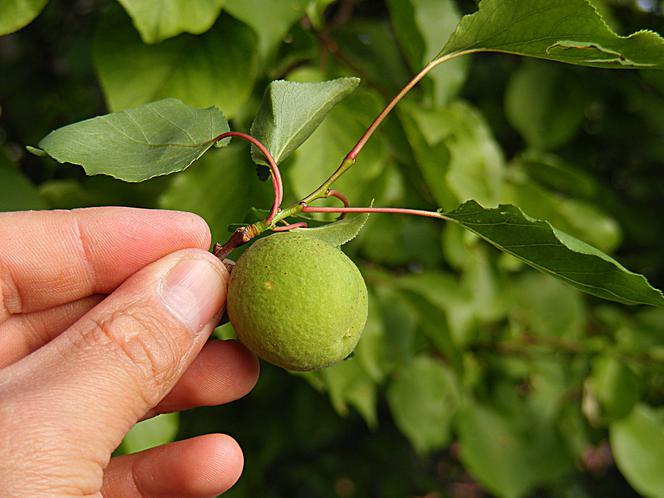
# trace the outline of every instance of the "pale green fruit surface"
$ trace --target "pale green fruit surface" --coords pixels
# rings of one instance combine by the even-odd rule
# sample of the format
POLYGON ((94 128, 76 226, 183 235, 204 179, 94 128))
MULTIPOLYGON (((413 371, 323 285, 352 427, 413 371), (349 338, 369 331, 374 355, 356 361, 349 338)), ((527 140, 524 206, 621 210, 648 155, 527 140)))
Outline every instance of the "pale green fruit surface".
POLYGON ((269 362, 289 370, 305 371, 322 368, 344 359, 353 351, 364 328, 368 307, 367 289, 359 271, 352 261, 340 250, 314 237, 290 232, 272 234, 255 242, 239 259, 232 272, 228 290, 227 307, 228 316, 240 340, 258 356, 269 362))

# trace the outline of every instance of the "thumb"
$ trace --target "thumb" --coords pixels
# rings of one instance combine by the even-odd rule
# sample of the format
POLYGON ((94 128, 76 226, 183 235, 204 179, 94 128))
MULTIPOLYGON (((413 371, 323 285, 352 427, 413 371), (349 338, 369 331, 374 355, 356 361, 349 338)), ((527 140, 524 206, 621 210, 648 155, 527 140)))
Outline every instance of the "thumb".
POLYGON ((55 426, 66 425, 69 438, 91 445, 96 457, 106 454, 106 459, 131 426, 166 395, 200 350, 218 322, 221 310, 225 302, 228 274, 220 260, 203 250, 189 249, 173 253, 146 267, 131 277, 114 292, 55 340, 17 364, 30 374, 17 376, 29 380, 28 386, 21 386, 24 400, 28 389, 33 394, 26 397, 41 406, 33 407, 55 426), (73 428, 70 420, 78 421, 73 428))

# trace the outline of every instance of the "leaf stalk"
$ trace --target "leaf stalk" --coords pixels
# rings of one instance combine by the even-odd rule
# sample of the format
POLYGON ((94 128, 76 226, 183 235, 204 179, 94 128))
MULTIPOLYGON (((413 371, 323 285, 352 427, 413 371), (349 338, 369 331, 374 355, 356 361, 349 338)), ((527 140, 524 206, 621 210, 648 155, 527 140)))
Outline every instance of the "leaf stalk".
POLYGON ((420 216, 445 220, 449 220, 450 219, 438 212, 434 211, 419 210, 406 208, 375 207, 320 207, 304 205, 301 211, 307 213, 378 213, 401 214, 420 216))
POLYGON ((380 125, 399 102, 432 70, 440 64, 460 56, 474 52, 474 50, 466 50, 445 55, 430 62, 407 83, 391 100, 374 120, 357 142, 346 155, 341 163, 335 171, 315 190, 299 202, 308 204, 317 199, 326 197, 333 183, 354 165, 358 156, 368 141, 380 125))
POLYGON ((268 162, 271 175, 274 192, 274 201, 270 212, 265 221, 269 223, 273 220, 278 211, 283 200, 283 184, 279 168, 276 162, 268 150, 259 140, 252 136, 242 132, 230 131, 221 134, 212 140, 216 143, 225 138, 232 137, 238 137, 251 143, 258 148, 268 162))

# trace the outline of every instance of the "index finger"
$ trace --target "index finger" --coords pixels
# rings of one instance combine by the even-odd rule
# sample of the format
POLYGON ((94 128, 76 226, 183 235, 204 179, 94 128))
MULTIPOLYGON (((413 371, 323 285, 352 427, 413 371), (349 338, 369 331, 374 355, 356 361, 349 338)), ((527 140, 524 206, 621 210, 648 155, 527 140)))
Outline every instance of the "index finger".
POLYGON ((203 219, 191 213, 118 207, 80 209, 71 211, 41 211, 0 213, 0 239, 2 246, 0 253, 0 323, 13 314, 38 311, 93 295, 109 293, 136 271, 170 253, 185 248, 209 249, 211 232, 203 219))

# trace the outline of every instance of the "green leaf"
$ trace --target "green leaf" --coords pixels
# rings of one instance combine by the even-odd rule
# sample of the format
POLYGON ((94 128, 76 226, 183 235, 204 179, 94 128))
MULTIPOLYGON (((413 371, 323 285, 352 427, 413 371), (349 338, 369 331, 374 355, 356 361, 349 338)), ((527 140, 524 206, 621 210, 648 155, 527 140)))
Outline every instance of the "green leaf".
MULTIPOLYGON (((441 240, 443 252, 447 263, 456 270, 462 270, 467 266, 472 255, 470 249, 477 245, 479 238, 474 234, 464 229, 460 226, 455 224, 448 224, 444 226, 441 240)), ((522 262, 518 262, 520 266, 522 262)))
POLYGON ((473 404, 467 407, 460 413, 457 424, 458 437, 461 448, 460 456, 466 470, 486 488, 501 497, 514 498, 524 495, 531 486, 530 479, 523 461, 526 453, 526 449, 518 430, 510 420, 494 409, 473 404))
POLYGON ((664 41, 656 32, 642 30, 629 36, 619 36, 613 32, 590 3, 584 0, 482 0, 476 13, 463 17, 453 34, 435 58, 455 53, 484 51, 501 52, 528 56, 587 66, 610 68, 664 68, 664 41))
POLYGON ((225 11, 252 27, 258 36, 260 53, 264 58, 270 55, 284 38, 293 24, 304 15, 309 0, 280 0, 276 2, 272 0, 226 0, 225 11))
POLYGON ((618 357, 606 354, 593 359, 592 374, 589 381, 593 393, 602 406, 604 418, 610 420, 622 418, 630 412, 641 396, 641 383, 639 378, 633 370, 618 357))
POLYGON ((12 211, 36 209, 43 209, 47 208, 47 204, 40 196, 36 188, 12 163, 0 145, 0 212, 5 211, 12 211))
POLYGON ((145 208, 153 208, 157 198, 163 189, 169 182, 170 178, 162 176, 139 183, 130 183, 105 175, 87 176, 77 179, 56 179, 45 181, 39 185, 39 193, 47 202, 50 209, 74 209, 84 207, 107 206, 112 205, 145 208))
POLYGON ((325 11, 329 5, 335 2, 337 0, 309 0, 306 10, 307 16, 316 30, 322 30, 325 26, 325 11))
POLYGON ((40 13, 49 0, 3 0, 0 3, 0 36, 8 34, 18 30, 30 23, 40 13))
MULTIPOLYGON (((502 201, 519 206, 526 214, 535 218, 547 220, 551 225, 604 251, 610 252, 617 247, 621 239, 621 230, 617 222, 594 205, 588 202, 572 198, 568 195, 562 195, 552 192, 530 180, 525 172, 517 162, 508 170, 504 187, 502 201)), ((563 174, 559 174, 562 184, 562 178, 563 174)))
MULTIPOLYGON (((388 5, 393 26, 401 47, 413 71, 418 71, 438 54, 441 42, 448 39, 455 29, 461 17, 458 9, 453 0, 388 0, 388 5)), ((451 97, 457 94, 465 80, 468 68, 468 59, 461 58, 447 62, 443 70, 435 70, 428 74, 428 78, 433 84, 433 102, 440 105, 447 103, 451 97)))
POLYGON ((422 128, 422 124, 416 119, 417 112, 414 107, 409 107, 405 102, 398 111, 408 143, 412 149, 416 165, 422 176, 428 192, 439 206, 450 207, 458 205, 458 194, 453 191, 447 176, 450 169, 451 160, 451 152, 447 144, 438 137, 433 144, 426 139, 425 133, 426 129, 422 128))
POLYGON ((164 209, 181 210, 193 212, 204 218, 210 227, 214 241, 223 243, 230 235, 228 229, 229 224, 242 222, 253 205, 268 205, 271 201, 271 184, 257 181, 255 173, 246 150, 247 146, 243 143, 231 146, 223 150, 211 150, 193 167, 174 176, 168 188, 164 190, 158 200, 158 206, 164 209))
POLYGON ((355 349, 353 359, 358 362, 374 382, 378 383, 382 381, 387 373, 383 361, 385 350, 387 346, 385 339, 385 327, 382 321, 382 317, 376 299, 370 291, 369 296, 368 316, 365 328, 355 349))
POLYGON ((478 321, 483 323, 496 322, 505 316, 506 312, 504 295, 506 290, 502 285, 501 278, 489 256, 488 248, 480 244, 474 244, 469 250, 469 256, 461 276, 461 285, 471 297, 474 310, 478 321))
POLYGON ((422 333, 436 350, 442 354, 446 362, 458 372, 463 372, 463 360, 462 353, 455 341, 448 323, 448 318, 445 312, 428 301, 413 293, 405 293, 405 297, 409 299, 409 303, 416 309, 421 318, 418 325, 422 333))
POLYGON ((395 371, 395 379, 388 385, 387 398, 393 418, 397 426, 407 437, 418 453, 425 453, 445 447, 450 441, 450 427, 452 419, 460 403, 460 394, 455 375, 442 363, 427 356, 420 356, 395 371))
MULTIPOLYGON (((381 110, 382 104, 373 93, 363 91, 355 93, 334 108, 306 142, 298 148, 285 175, 294 195, 298 198, 302 198, 318 187, 322 179, 328 177, 381 110)), ((375 199, 380 202, 381 185, 386 175, 386 169, 389 163, 384 138, 378 135, 368 142, 359 156, 351 174, 342 176, 335 184, 335 188, 345 194, 353 205, 361 205, 375 199)), ((338 204, 337 200, 329 200, 330 203, 338 204)))
POLYGON ((399 42, 412 70, 418 70, 437 55, 441 42, 446 41, 454 31, 461 17, 458 9, 452 0, 388 0, 387 2, 392 23, 399 42))
POLYGON ((368 374, 364 371, 359 363, 352 358, 327 368, 320 372, 329 392, 332 404, 336 411, 343 416, 348 415, 348 405, 354 406, 360 413, 369 427, 375 427, 377 422, 376 410, 377 400, 377 392, 376 385, 368 374))
POLYGON ((601 321, 601 326, 606 330, 615 331, 611 336, 615 341, 616 352, 619 358, 629 362, 630 367, 636 367, 635 373, 641 376, 649 370, 652 372, 661 371, 660 365, 664 365, 664 308, 645 308, 634 314, 626 310, 610 306, 604 306, 596 308, 596 315, 601 321), (639 364, 639 359, 643 359, 643 364, 650 368, 644 369, 639 364), (636 361, 629 361, 630 357, 634 357, 636 361))
POLYGON ((196 107, 218 106, 230 119, 241 109, 250 96, 257 70, 256 37, 248 26, 227 16, 222 16, 209 32, 201 36, 183 35, 156 45, 145 45, 123 17, 108 15, 102 22, 93 43, 93 56, 107 103, 112 112, 139 106, 152 101, 170 97, 178 98, 187 104, 196 107))
MULTIPOLYGON (((360 235, 358 242, 364 257, 385 266, 398 267, 409 265, 423 265, 428 268, 436 266, 442 260, 439 241, 441 228, 439 224, 423 218, 400 216, 386 216, 381 215, 371 217, 365 228, 360 235)), ((351 173, 357 175, 359 171, 351 173)))
POLYGON ((210 28, 218 16, 226 0, 118 0, 131 17, 136 28, 146 43, 155 43, 179 34, 183 32, 198 34, 205 32, 210 28))
POLYGON ((224 341, 227 340, 237 340, 237 335, 230 322, 226 322, 225 324, 219 326, 214 330, 213 335, 214 338, 224 341))
POLYGON ((549 424, 542 426, 540 419, 534 420, 524 414, 520 416, 502 413, 492 407, 472 403, 465 407, 456 418, 461 450, 461 459, 466 469, 488 489, 500 497, 509 498, 520 498, 539 485, 553 481, 566 471, 570 463, 560 438, 549 424))
POLYGON ((581 294, 574 289, 558 280, 552 279, 545 275, 532 272, 526 272, 511 281, 508 288, 508 300, 513 328, 519 328, 523 333, 550 338, 559 338, 574 339, 579 338, 586 326, 586 319, 584 305, 581 294))
POLYGON ((539 270, 552 275, 587 293, 603 298, 627 304, 647 304, 664 307, 664 297, 660 291, 652 287, 644 277, 626 269, 616 261, 597 249, 554 228, 548 222, 533 219, 525 215, 519 208, 509 205, 502 205, 494 209, 484 208, 475 201, 468 201, 453 211, 445 213, 446 217, 478 235, 501 250, 510 254, 539 270))
POLYGON ((521 66, 512 76, 506 91, 505 101, 506 115, 510 122, 519 132, 530 146, 541 150, 554 149, 566 143, 577 131, 584 121, 586 108, 589 103, 588 96, 575 74, 569 71, 569 67, 531 60, 521 66))
POLYGON ((122 443, 122 448, 125 453, 133 453, 141 451, 157 446, 168 443, 174 440, 179 428, 179 414, 175 412, 160 415, 137 423, 125 436, 122 443))
POLYGON ((476 199, 484 205, 497 205, 500 199, 504 163, 502 151, 492 135, 491 131, 481 114, 467 103, 456 101, 448 106, 434 109, 425 109, 420 106, 405 106, 402 113, 405 130, 416 157, 420 169, 438 204, 450 208, 465 200, 476 199))
MULTIPOLYGON (((251 126, 251 134, 265 145, 277 163, 281 162, 310 137, 333 107, 356 88, 359 83, 359 78, 340 78, 334 80, 317 83, 306 83, 283 81, 273 81, 266 90, 261 106, 251 126)), ((266 164, 262 154, 252 146, 252 157, 258 164, 266 164)))
MULTIPOLYGON (((403 293, 398 292, 386 285, 373 284, 369 286, 369 309, 367 323, 357 346, 353 357, 374 382, 381 383, 393 371, 401 365, 410 361, 414 354, 414 349, 421 312, 411 300, 403 293)), ((371 283, 371 277, 367 280, 371 283)))
POLYGON ((310 228, 299 228, 292 231, 318 238, 331 245, 338 247, 345 244, 355 238, 365 225, 369 217, 369 213, 352 213, 347 215, 344 219, 318 227, 310 228))
POLYGON ((418 311, 400 292, 388 287, 374 286, 374 293, 376 297, 376 302, 383 318, 384 334, 381 365, 385 373, 389 373, 399 366, 409 362, 415 353, 415 342, 418 322, 420 318, 418 311))
MULTIPOLYGON (((383 95, 395 95, 412 76, 412 71, 405 61, 397 40, 392 26, 389 21, 381 16, 356 18, 334 29, 334 41, 345 60, 344 65, 349 64, 356 68, 366 85, 378 91, 383 95)), ((384 127, 381 133, 385 133, 384 127)), ((389 118, 385 124, 390 122, 389 118)))
POLYGON ((610 427, 610 439, 614 457, 618 467, 630 484, 643 495, 650 498, 664 498, 664 474, 662 470, 664 466, 664 414, 661 409, 657 410, 644 404, 638 404, 628 417, 613 423, 610 427))
MULTIPOLYGON (((437 318, 433 323, 422 324, 423 329, 428 336, 433 337, 437 346, 445 348, 445 355, 452 356, 456 347, 466 345, 476 338, 479 323, 492 322, 501 318, 505 313, 502 294, 495 272, 491 266, 484 248, 476 246, 467 248, 468 256, 461 278, 439 271, 432 271, 408 274, 394 281, 401 288, 417 295, 418 299, 427 301, 445 314, 447 325, 437 318), (447 339, 448 333, 452 340, 447 339)), ((434 316, 434 313, 426 312, 424 316, 434 316)))
MULTIPOLYGON (((454 275, 436 271, 429 271, 421 273, 412 273, 398 279, 394 282, 402 289, 414 293, 428 301, 446 314, 449 327, 454 344, 459 345, 466 344, 471 339, 476 327, 477 317, 472 295, 466 287, 461 286, 459 281, 454 275)), ((446 331, 441 327, 440 334, 446 331)))
POLYGON ((601 188, 597 178, 580 167, 569 162, 554 154, 531 150, 519 155, 514 159, 514 163, 522 167, 529 177, 538 184, 554 191, 563 193, 576 198, 592 200, 602 196, 601 188))
POLYGON ((137 182, 183 170, 204 154, 213 145, 215 137, 229 130, 228 123, 221 112, 214 108, 194 109, 175 99, 165 99, 137 108, 96 117, 60 128, 50 133, 39 143, 39 147, 59 162, 82 165, 88 175, 105 174, 128 182, 137 182))

